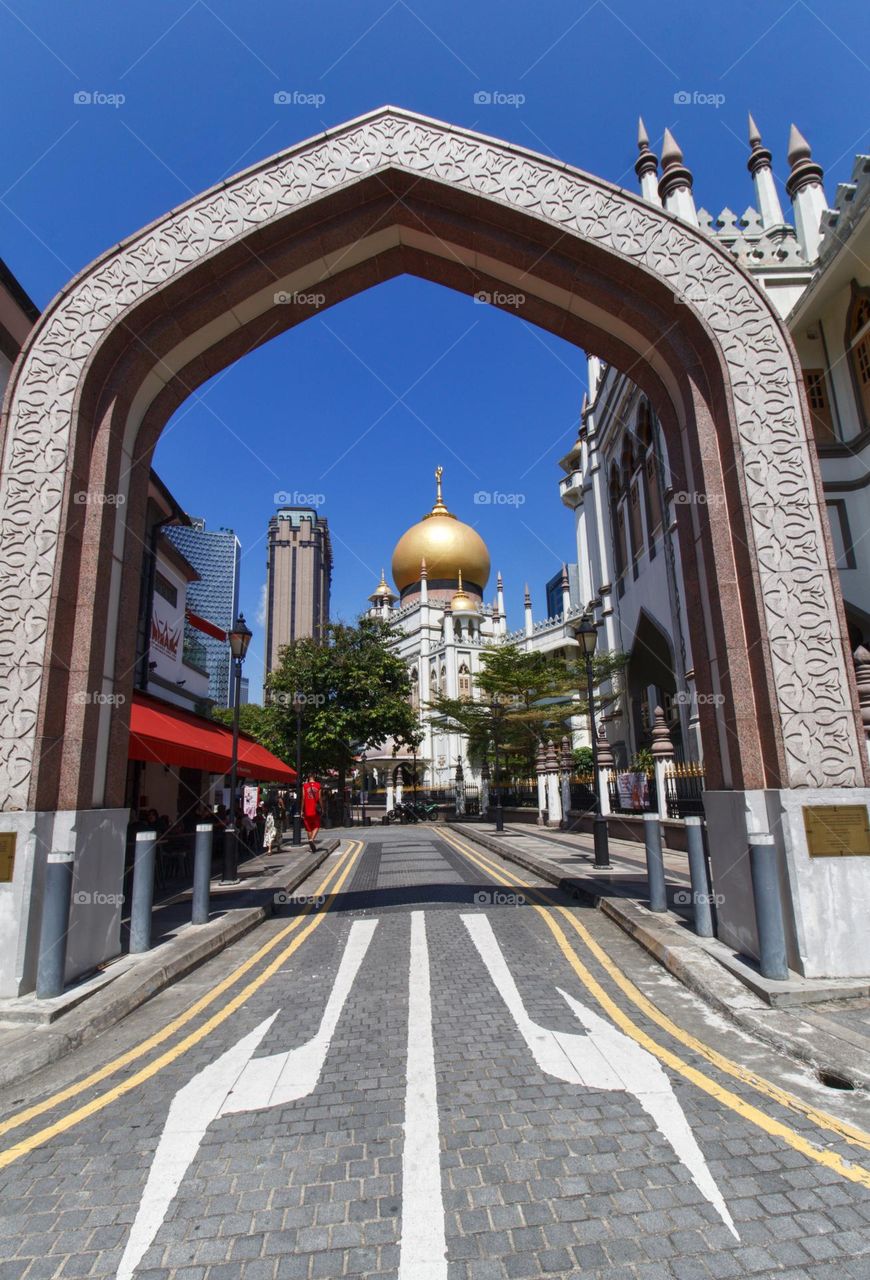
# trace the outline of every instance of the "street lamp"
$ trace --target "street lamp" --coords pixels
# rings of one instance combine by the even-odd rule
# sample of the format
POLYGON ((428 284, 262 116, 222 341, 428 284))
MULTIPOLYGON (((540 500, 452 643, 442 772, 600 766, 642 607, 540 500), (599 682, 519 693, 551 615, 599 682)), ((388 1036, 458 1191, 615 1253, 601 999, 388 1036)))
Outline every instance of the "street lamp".
POLYGON ((592 751, 593 785, 595 806, 593 823, 594 843, 594 866, 600 869, 610 869, 607 819, 601 810, 599 763, 595 716, 593 658, 597 641, 597 629, 590 613, 584 613, 582 617, 573 623, 572 630, 585 656, 587 683, 587 693, 592 751))
POLYGON ((493 694, 491 706, 492 732, 494 751, 494 778, 496 798, 495 811, 495 832, 503 832, 504 822, 502 799, 502 790, 499 772, 501 726, 506 710, 498 694, 493 694))
POLYGON ((366 827, 366 811, 367 789, 367 753, 363 752, 360 759, 362 774, 361 783, 361 826, 366 827))
POLYGON ((245 623, 244 615, 240 614, 228 636, 231 656, 231 668, 234 684, 232 751, 230 779, 230 821, 224 835, 223 883, 228 884, 238 883, 238 834, 236 824, 236 797, 238 762, 238 743, 240 708, 241 670, 253 634, 245 623))
POLYGON ((302 776, 302 714, 305 700, 304 695, 300 691, 296 691, 293 696, 293 707, 296 717, 296 805, 293 820, 292 846, 301 846, 303 781, 302 776))

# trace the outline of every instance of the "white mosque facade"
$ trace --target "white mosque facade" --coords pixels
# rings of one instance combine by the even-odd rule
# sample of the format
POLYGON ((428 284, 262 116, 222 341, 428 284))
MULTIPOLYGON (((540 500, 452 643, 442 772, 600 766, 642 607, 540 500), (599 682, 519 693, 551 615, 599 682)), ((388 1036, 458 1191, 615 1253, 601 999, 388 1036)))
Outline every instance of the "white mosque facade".
MULTIPOLYGON (((577 653, 567 621, 589 606, 599 629, 599 648, 626 654, 627 661, 602 720, 617 767, 650 744, 655 709, 663 708, 677 760, 703 763, 687 612, 675 510, 688 496, 674 490, 665 442, 652 405, 627 375, 587 356, 588 394, 584 397, 576 442, 561 460, 560 499, 575 517, 575 547, 564 558, 577 561, 579 582, 573 602, 563 565, 561 612, 535 621, 527 586, 522 629, 508 633, 501 574, 491 603, 484 599, 490 576, 490 555, 478 534, 449 511, 443 501, 439 467, 435 506, 396 545, 392 566, 397 595, 383 577, 370 598, 372 612, 396 622, 399 649, 409 668, 423 735, 419 776, 432 786, 449 787, 461 760, 467 780, 478 781, 468 763, 462 737, 433 728, 426 707, 434 693, 475 697, 477 676, 486 647, 511 639, 523 648, 577 653)), ((660 162, 640 121, 636 170, 643 197, 715 237, 770 296, 789 329, 801 361, 859 685, 867 694, 866 722, 870 731, 870 252, 870 157, 858 155, 850 182, 839 185, 833 207, 828 207, 822 172, 802 134, 792 125, 787 151, 789 173, 783 188, 792 205, 791 222, 786 217, 770 154, 750 116, 746 160, 756 200, 739 216, 727 208, 715 217, 695 205, 692 175, 671 132, 664 130, 660 162)), ((589 740, 583 719, 573 721, 575 745, 589 740)))

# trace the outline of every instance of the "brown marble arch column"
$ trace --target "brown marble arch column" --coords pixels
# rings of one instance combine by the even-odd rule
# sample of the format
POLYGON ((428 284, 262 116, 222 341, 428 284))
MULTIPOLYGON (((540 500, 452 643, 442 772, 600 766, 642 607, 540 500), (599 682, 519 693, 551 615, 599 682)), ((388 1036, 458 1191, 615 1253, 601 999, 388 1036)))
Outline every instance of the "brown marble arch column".
POLYGON ((783 326, 754 282, 702 232, 606 183, 529 152, 389 107, 281 153, 196 198, 111 250, 69 284, 43 315, 13 373, 4 414, 0 498, 0 800, 5 810, 73 810, 122 807, 148 470, 154 447, 169 416, 201 383, 264 342, 326 308, 401 273, 414 274, 471 295, 486 292, 506 309, 625 370, 646 392, 663 424, 676 487, 705 499, 678 505, 678 524, 697 686, 701 707, 701 730, 710 789, 864 786, 867 762, 845 624, 795 355, 783 326))

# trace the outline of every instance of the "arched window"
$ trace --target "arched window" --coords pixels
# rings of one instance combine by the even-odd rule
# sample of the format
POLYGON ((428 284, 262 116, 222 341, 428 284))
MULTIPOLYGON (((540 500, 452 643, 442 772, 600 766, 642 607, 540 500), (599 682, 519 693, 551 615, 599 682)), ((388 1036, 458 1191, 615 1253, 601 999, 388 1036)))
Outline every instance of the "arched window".
POLYGON ((446 666, 442 663, 440 670, 439 684, 442 692, 446 692, 447 685, 446 676, 446 666))
POLYGON ((469 666, 464 662, 459 665, 458 680, 458 690, 460 698, 471 698, 471 676, 469 666))
POLYGON ((413 667, 410 674, 411 690, 411 704, 414 709, 418 711, 420 702, 419 687, 419 674, 417 668, 413 667))
POLYGON ((438 674, 437 667, 433 665, 430 670, 430 694, 433 696, 437 695, 439 691, 438 674))
POLYGON ((662 523, 662 510, 652 411, 648 400, 643 398, 640 404, 637 421, 637 433, 644 470, 645 509, 647 528, 647 539, 651 558, 655 553, 655 540, 662 523))
POLYGON ((620 579, 625 571, 627 562, 625 535, 621 502, 622 488, 620 470, 614 462, 611 468, 610 487, 610 508, 615 574, 616 578, 620 579))
POLYGON ((870 291, 858 289, 853 281, 853 296, 847 317, 846 348, 854 385, 860 425, 861 429, 870 429, 870 291))

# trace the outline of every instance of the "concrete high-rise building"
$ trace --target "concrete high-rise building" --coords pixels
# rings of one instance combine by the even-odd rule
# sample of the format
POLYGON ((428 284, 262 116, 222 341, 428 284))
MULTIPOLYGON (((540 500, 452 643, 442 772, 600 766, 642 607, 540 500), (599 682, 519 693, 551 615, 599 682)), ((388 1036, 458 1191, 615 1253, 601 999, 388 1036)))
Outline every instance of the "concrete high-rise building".
POLYGON ((267 673, 278 667, 280 648, 298 639, 309 637, 319 640, 323 637, 329 614, 332 562, 332 552, 327 520, 309 507, 281 507, 270 520, 268 536, 265 664, 267 673))
MULTIPOLYGON (((231 529, 207 530, 204 519, 192 517, 190 527, 167 527, 166 534, 198 572, 200 580, 190 584, 187 597, 189 607, 195 613, 227 632, 232 628, 238 612, 240 560, 240 542, 231 529)), ((221 641, 197 630, 191 632, 191 638, 206 648, 209 677, 209 695, 219 707, 231 705, 230 650, 228 641, 221 641)))

